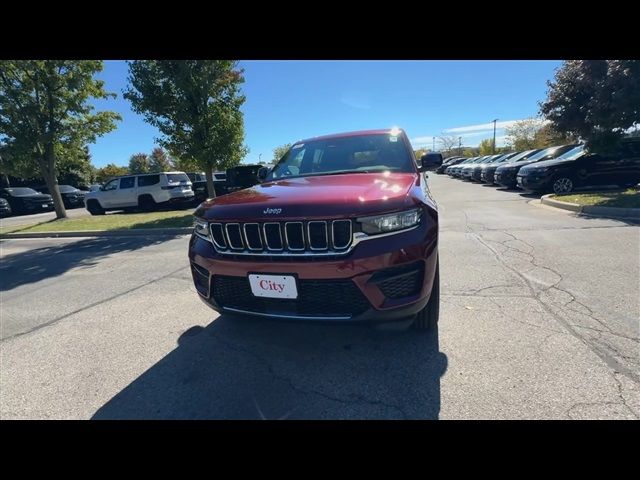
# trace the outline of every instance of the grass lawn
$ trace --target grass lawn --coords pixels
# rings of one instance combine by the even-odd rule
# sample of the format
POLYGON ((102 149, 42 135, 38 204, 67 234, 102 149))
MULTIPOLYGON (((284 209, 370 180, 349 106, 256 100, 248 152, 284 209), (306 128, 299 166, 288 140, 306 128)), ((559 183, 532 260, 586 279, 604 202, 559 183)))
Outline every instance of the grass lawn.
POLYGON ((192 209, 181 211, 164 211, 145 213, 118 213, 69 219, 53 220, 32 225, 24 225, 0 227, 0 233, 21 232, 19 233, 42 232, 84 231, 99 230, 118 230, 164 228, 189 227, 193 225, 193 218, 192 209))
POLYGON ((556 195, 552 197, 558 200, 582 205, 624 208, 640 208, 640 191, 633 188, 624 191, 608 192, 589 192, 565 195, 556 195))

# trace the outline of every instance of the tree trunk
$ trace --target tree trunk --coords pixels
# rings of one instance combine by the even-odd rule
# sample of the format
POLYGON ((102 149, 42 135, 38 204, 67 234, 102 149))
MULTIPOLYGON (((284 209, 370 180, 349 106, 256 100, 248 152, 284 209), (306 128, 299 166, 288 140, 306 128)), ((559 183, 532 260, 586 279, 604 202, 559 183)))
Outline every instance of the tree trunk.
POLYGON ((45 144, 45 156, 44 160, 40 162, 41 172, 47 187, 53 199, 57 219, 67 218, 66 211, 59 189, 55 168, 55 154, 53 145, 48 143, 49 144, 45 144))
POLYGON ((207 166, 205 170, 206 180, 207 184, 208 198, 215 198, 216 196, 213 179, 213 170, 211 166, 207 166))

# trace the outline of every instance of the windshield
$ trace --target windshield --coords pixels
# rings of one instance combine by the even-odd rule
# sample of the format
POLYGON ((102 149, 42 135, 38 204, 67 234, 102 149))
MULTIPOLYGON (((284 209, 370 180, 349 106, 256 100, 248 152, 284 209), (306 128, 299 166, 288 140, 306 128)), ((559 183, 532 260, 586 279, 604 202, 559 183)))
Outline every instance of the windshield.
POLYGON ((527 160, 534 161, 540 160, 541 159, 548 155, 552 154, 558 149, 563 148, 561 147, 550 147, 540 151, 534 155, 528 158, 527 160))
POLYGON ((295 144, 276 165, 267 177, 267 181, 276 179, 319 175, 352 173, 365 173, 376 171, 415 172, 416 167, 401 137, 389 134, 377 134, 321 139, 295 144))
POLYGON ((77 189, 76 188, 69 185, 59 185, 59 191, 62 193, 69 193, 77 191, 77 189))
POLYGON ((14 196, 29 195, 39 194, 38 193, 38 192, 30 188, 10 188, 5 190, 14 196))
POLYGON ((569 161, 574 160, 580 157, 586 153, 584 149, 584 145, 580 145, 568 151, 562 155, 556 158, 556 160, 569 161))
POLYGON ((515 162, 522 161, 527 159, 533 154, 539 150, 537 149, 531 149, 533 150, 528 150, 521 153, 515 156, 510 159, 510 162, 515 162))

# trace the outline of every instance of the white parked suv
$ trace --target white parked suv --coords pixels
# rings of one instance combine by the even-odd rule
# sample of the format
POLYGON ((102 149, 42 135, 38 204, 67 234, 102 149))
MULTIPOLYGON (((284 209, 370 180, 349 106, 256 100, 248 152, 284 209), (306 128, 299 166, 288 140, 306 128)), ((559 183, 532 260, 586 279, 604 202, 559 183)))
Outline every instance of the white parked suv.
POLYGON ((109 181, 99 190, 87 193, 84 199, 86 209, 93 215, 101 215, 107 210, 115 210, 139 208, 146 211, 151 211, 157 207, 172 204, 188 204, 194 197, 191 181, 184 172, 160 172, 158 173, 130 175, 115 178, 109 181))

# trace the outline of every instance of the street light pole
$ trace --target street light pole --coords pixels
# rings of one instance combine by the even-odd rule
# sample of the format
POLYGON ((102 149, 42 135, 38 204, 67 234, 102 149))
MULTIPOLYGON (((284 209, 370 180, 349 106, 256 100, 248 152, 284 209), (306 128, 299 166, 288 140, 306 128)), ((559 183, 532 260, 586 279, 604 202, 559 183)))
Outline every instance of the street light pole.
POLYGON ((433 140, 433 147, 432 151, 435 151, 435 138, 436 138, 434 135, 433 140))
POLYGON ((493 142, 493 154, 495 154, 496 146, 496 140, 495 142, 496 134, 496 123, 498 119, 494 119, 493 121, 494 125, 493 142))
POLYGON ((462 153, 461 144, 461 138, 463 137, 459 136, 459 154, 461 157, 462 153))

